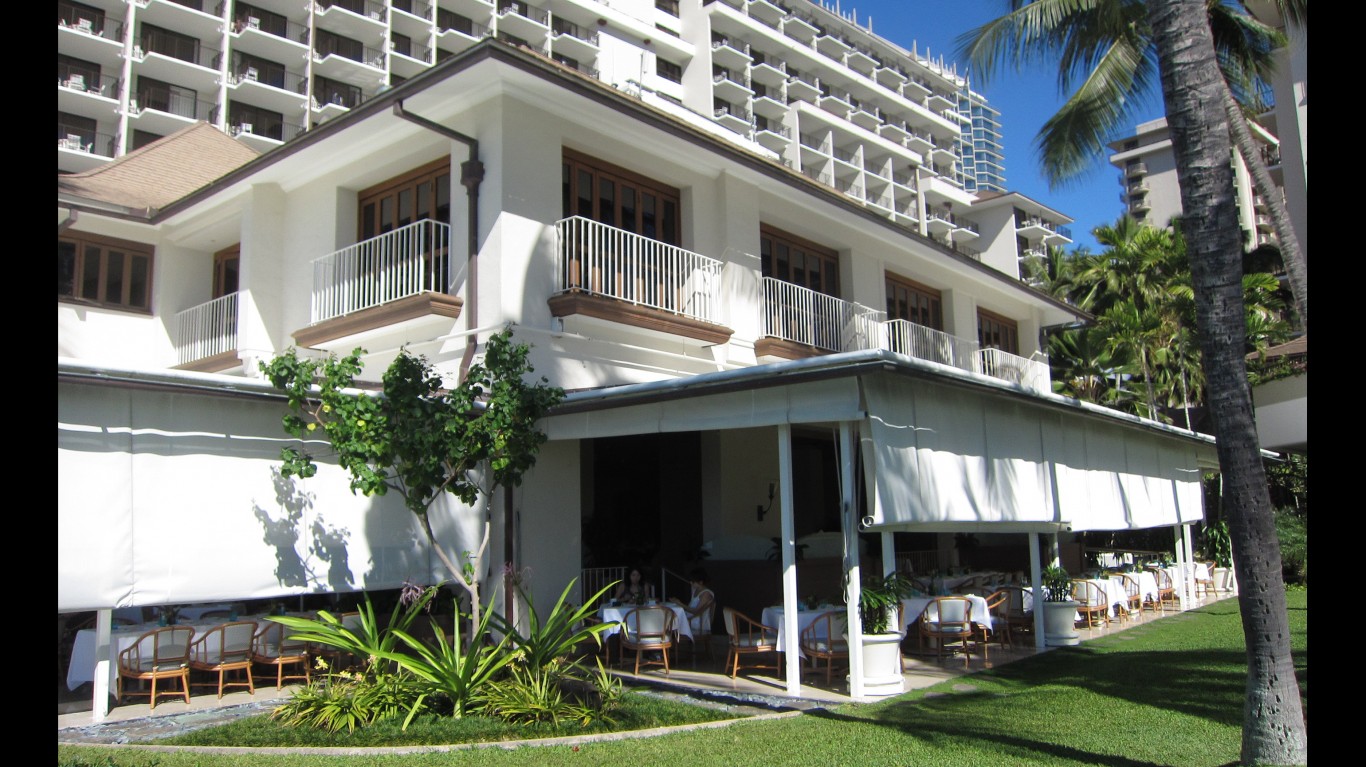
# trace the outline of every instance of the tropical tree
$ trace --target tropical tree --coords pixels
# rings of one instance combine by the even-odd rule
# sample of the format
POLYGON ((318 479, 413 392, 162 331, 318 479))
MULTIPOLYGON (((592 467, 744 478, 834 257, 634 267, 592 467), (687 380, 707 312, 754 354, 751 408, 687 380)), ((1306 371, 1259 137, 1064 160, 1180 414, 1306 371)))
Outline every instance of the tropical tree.
MULTIPOLYGON (((1036 139, 1044 160, 1045 172, 1052 185, 1070 180, 1092 165, 1114 132, 1124 127, 1157 75, 1152 32, 1142 0, 1006 0, 1010 12, 960 37, 961 51, 983 79, 1008 62, 1018 66, 1057 57, 1060 89, 1071 93, 1059 111, 1043 125, 1036 139)), ((1270 207, 1301 325, 1307 332, 1307 267, 1287 212, 1249 128, 1243 107, 1260 108, 1260 95, 1274 65, 1274 51, 1287 43, 1283 33, 1262 23, 1232 0, 1207 0, 1208 21, 1223 75, 1217 101, 1227 110, 1227 124, 1256 189, 1270 207)), ((1307 0, 1279 0, 1285 17, 1303 25, 1307 0)))
MULTIPOLYGON (((455 387, 444 390, 442 378, 427 359, 402 351, 383 375, 383 393, 376 397, 359 392, 354 384, 362 369, 360 348, 343 358, 303 359, 293 349, 260 366, 274 387, 286 393, 290 412, 282 419, 285 431, 300 440, 325 437, 338 464, 349 471, 351 491, 371 496, 396 492, 419 521, 432 551, 470 597, 472 625, 482 626, 480 589, 484 556, 490 537, 490 517, 485 510, 480 541, 475 551, 448 552, 436 539, 430 517, 437 500, 450 493, 467 507, 494 497, 498 488, 520 485, 524 473, 532 467, 547 436, 536 427, 536 421, 563 398, 563 391, 544 380, 528 384, 526 377, 534 370, 528 362, 529 346, 512 342, 510 329, 489 337, 483 363, 474 365, 455 387)), ((313 477, 318 458, 301 445, 281 448, 281 476, 313 477)))
MULTIPOLYGON (((1065 88, 1073 72, 1086 71, 1088 85, 1070 98, 1071 116, 1063 115, 1061 122, 1076 121, 1076 136, 1091 133, 1098 148, 1117 120, 1104 120, 1105 112, 1121 113, 1128 96, 1142 91, 1140 79, 1152 76, 1148 53, 1154 51, 1175 154, 1184 215, 1180 225, 1188 247, 1197 324, 1226 500, 1248 659, 1242 753, 1243 764, 1301 764, 1307 762, 1307 739, 1299 690, 1292 661, 1279 547, 1256 431, 1245 363, 1246 315, 1242 298, 1242 252, 1233 193, 1229 111, 1223 107, 1230 87, 1219 65, 1236 53, 1217 46, 1210 12, 1224 10, 1224 3, 1201 0, 1009 0, 1012 11, 1000 27, 989 24, 975 32, 978 66, 1012 55, 1020 62, 1046 54, 1060 56, 1060 80, 1065 88)), ((1045 147, 1045 162, 1056 170, 1069 148, 1051 155, 1045 147)), ((1287 3, 1303 19, 1304 0, 1287 3)), ((1307 307, 1306 296, 1297 292, 1297 302, 1307 307)), ((1301 307, 1301 320, 1307 327, 1307 313, 1301 307)))

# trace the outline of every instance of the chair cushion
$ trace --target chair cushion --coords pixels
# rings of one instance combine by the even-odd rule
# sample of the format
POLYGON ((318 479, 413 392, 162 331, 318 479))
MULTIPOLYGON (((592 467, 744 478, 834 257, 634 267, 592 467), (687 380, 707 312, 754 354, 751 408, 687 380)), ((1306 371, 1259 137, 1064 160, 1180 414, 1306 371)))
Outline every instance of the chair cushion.
POLYGON ((762 635, 742 635, 733 639, 733 644, 740 647, 766 647, 776 645, 776 635, 766 633, 762 635))

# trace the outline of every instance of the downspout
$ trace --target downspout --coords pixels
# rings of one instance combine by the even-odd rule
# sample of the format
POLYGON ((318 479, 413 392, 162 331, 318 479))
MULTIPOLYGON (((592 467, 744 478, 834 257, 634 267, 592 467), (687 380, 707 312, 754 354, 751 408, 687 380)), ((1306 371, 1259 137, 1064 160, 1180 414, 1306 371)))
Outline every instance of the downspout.
POLYGON ((479 158, 477 139, 422 117, 404 111, 401 98, 393 106, 393 115, 464 144, 468 148, 469 159, 461 164, 461 184, 466 187, 468 196, 468 264, 467 275, 468 285, 466 305, 464 309, 469 333, 466 340, 466 348, 459 367, 459 380, 463 381, 466 377, 477 345, 478 297, 478 209, 479 187, 484 177, 484 167, 479 158))

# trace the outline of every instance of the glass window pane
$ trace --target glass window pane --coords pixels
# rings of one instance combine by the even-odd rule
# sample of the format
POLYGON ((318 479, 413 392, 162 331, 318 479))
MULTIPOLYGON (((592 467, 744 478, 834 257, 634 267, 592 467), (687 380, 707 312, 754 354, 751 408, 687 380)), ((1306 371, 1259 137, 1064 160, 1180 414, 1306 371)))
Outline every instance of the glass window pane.
POLYGON ((372 238, 378 234, 376 227, 376 205, 373 203, 367 203, 362 207, 361 226, 361 239, 364 240, 372 238))
POLYGON ((433 184, 429 181, 425 181, 418 184, 416 188, 415 201, 414 220, 421 220, 431 218, 432 206, 434 201, 432 196, 433 190, 433 184))
POLYGON ((130 255, 131 266, 129 282, 129 289, 128 306, 144 308, 149 306, 148 295, 149 268, 149 259, 144 256, 130 255))
POLYGON ((641 200, 641 228, 640 232, 643 236, 653 239, 658 239, 658 223, 656 211, 657 198, 653 195, 642 191, 641 200))
POLYGON ((579 207, 577 215, 591 219, 595 218, 593 202, 593 175, 588 171, 579 169, 578 174, 577 191, 579 207))
POLYGON ((379 229, 377 233, 381 234, 389 232, 394 228, 395 208, 395 199, 391 196, 380 199, 379 229))
POLYGON ((76 244, 69 242, 58 242, 58 296, 75 296, 75 274, 77 257, 76 244))
POLYGON ((615 184, 609 179, 599 179, 599 216, 598 220, 602 223, 615 226, 615 184))
POLYGON ((397 217, 396 226, 401 227, 405 226, 413 222, 414 200, 414 190, 410 188, 399 190, 397 197, 397 217))
POLYGON ((443 174, 437 177, 435 184, 436 204, 435 219, 443 223, 451 223, 451 213, 450 209, 451 203, 451 187, 449 174, 443 174))
POLYGON ((101 299, 107 303, 118 304, 124 303, 123 297, 124 285, 124 253, 116 251, 106 251, 106 267, 105 290, 101 299))
POLYGON ((637 213, 635 199, 636 195, 634 187, 623 186, 621 190, 620 219, 619 227, 626 231, 636 233, 636 229, 637 213))
POLYGON ((97 246, 89 245, 85 249, 85 255, 83 261, 83 268, 81 289, 79 297, 95 300, 100 300, 99 289, 100 268, 101 260, 101 250, 97 246))

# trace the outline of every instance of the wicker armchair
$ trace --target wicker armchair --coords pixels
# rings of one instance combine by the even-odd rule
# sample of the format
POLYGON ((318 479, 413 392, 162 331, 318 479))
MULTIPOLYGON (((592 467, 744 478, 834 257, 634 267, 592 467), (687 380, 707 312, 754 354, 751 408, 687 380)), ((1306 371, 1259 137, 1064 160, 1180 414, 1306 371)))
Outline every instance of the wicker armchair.
POLYGON ((1073 599, 1079 603, 1077 610, 1086 621, 1088 627, 1094 627, 1097 622, 1097 614, 1103 624, 1108 625, 1110 621, 1109 612, 1109 605, 1104 590, 1097 584, 1089 580, 1073 579, 1073 599))
POLYGON ((265 621, 255 636, 253 642, 252 660, 254 664, 264 665, 275 670, 277 690, 283 688, 283 681, 296 680, 311 681, 310 664, 310 657, 307 644, 301 641, 286 638, 284 625, 271 621, 265 621), (302 666, 303 674, 285 674, 285 668, 292 666, 302 666))
POLYGON ((253 647, 257 626, 254 621, 237 621, 223 624, 210 629, 194 641, 191 646, 189 663, 192 670, 217 673, 217 684, 218 698, 222 699, 224 686, 246 686, 254 695, 254 683, 251 672, 253 647), (227 676, 230 672, 240 672, 245 679, 241 681, 228 681, 227 676))
POLYGON ((621 644, 623 659, 627 651, 634 650, 636 654, 634 674, 639 674, 644 652, 661 652, 662 661, 644 660, 645 665, 663 665, 666 674, 670 673, 668 654, 673 645, 674 629, 673 625, 675 616, 671 608, 663 606, 650 606, 633 609, 624 618, 625 628, 621 635, 621 644))
POLYGON ((819 660, 826 660, 826 684, 830 685, 834 660, 847 660, 849 656, 848 642, 843 638, 846 628, 846 614, 842 611, 828 611, 815 618, 807 627, 800 632, 800 645, 804 655, 812 660, 813 669, 819 671, 819 660))
POLYGON ((189 664, 189 649, 195 630, 188 626, 170 626, 151 630, 145 633, 131 646, 118 655, 118 673, 117 696, 121 699, 126 695, 149 695, 151 709, 154 709, 159 695, 183 695, 186 705, 190 703, 189 664), (124 692, 123 683, 124 678, 137 680, 141 683, 150 682, 150 692, 124 692), (181 686, 180 692, 164 690, 158 694, 157 687, 158 681, 179 679, 181 686))
POLYGON ((777 629, 766 626, 731 608, 723 608, 723 616, 729 639, 728 654, 725 666, 730 669, 732 678, 736 677, 741 666, 740 659, 742 655, 772 656, 775 660, 772 666, 761 664, 747 665, 746 668, 772 668, 775 672, 779 671, 777 660, 777 629))
POLYGON ((971 654, 975 643, 975 628, 971 618, 972 602, 964 596, 946 596, 933 599, 925 608, 920 617, 920 632, 922 643, 924 639, 934 640, 936 649, 936 658, 941 661, 945 649, 949 649, 951 655, 954 648, 962 651, 966 667, 970 661, 971 654))

